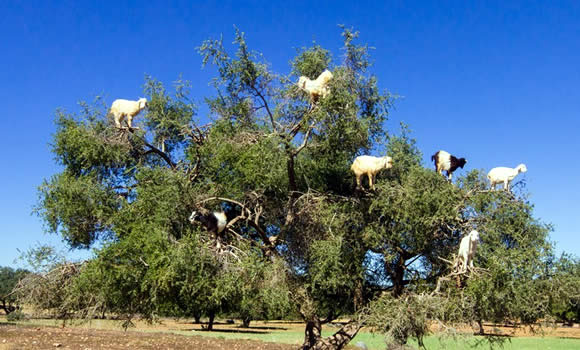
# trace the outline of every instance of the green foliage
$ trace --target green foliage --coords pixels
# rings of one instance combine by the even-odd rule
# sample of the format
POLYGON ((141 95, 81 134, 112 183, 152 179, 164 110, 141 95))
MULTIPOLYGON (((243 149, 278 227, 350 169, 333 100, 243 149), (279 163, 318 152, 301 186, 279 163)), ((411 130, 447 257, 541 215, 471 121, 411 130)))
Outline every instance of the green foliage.
POLYGON ((52 177, 49 181, 45 181, 39 189, 40 202, 35 211, 45 220, 50 232, 60 232, 65 240, 73 247, 89 247, 100 235, 110 233, 112 217, 120 206, 120 200, 113 190, 104 186, 94 175, 76 176, 66 171, 52 177))
POLYGON ((17 310, 10 313, 6 316, 6 320, 9 322, 20 321, 27 320, 27 316, 22 311, 18 310, 17 310))
POLYGON ((394 179, 404 179, 407 173, 412 169, 420 166, 422 155, 416 145, 416 141, 411 136, 411 131, 407 125, 401 122, 400 127, 400 135, 391 135, 388 139, 388 152, 387 154, 393 158, 393 169, 390 171, 394 179))
POLYGON ((382 333, 385 337, 386 344, 405 344, 408 339, 412 337, 417 340, 419 346, 424 347, 424 336, 430 332, 428 328, 430 320, 442 319, 445 315, 445 305, 449 300, 435 296, 407 294, 395 299, 391 294, 386 294, 371 303, 369 307, 372 311, 367 323, 376 332, 382 333))
POLYGON ((318 45, 315 45, 309 48, 303 47, 297 53, 297 57, 292 61, 293 75, 298 76, 305 76, 313 80, 317 78, 325 69, 329 69, 332 58, 330 52, 318 45))
POLYGON ((551 314, 559 320, 571 325, 575 322, 580 322, 580 261, 564 254, 561 258, 548 266, 552 272, 552 279, 554 282, 550 284, 546 283, 550 289, 558 289, 558 293, 550 293, 552 299, 550 300, 551 314))
POLYGON ((2 299, 7 298, 14 288, 19 280, 23 278, 29 271, 22 269, 16 269, 9 267, 0 267, 0 296, 2 296, 2 299))
POLYGON ((211 131, 206 142, 199 150, 204 166, 204 175, 211 181, 213 186, 219 186, 219 190, 231 196, 240 197, 246 192, 258 188, 274 195, 280 195, 284 193, 288 185, 286 173, 286 164, 284 160, 284 152, 278 146, 281 140, 276 136, 265 137, 258 131, 251 131, 243 132, 237 129, 230 121, 219 120, 211 131))
POLYGON ((81 102, 82 110, 80 116, 71 115, 59 110, 56 115, 56 129, 52 149, 57 161, 73 176, 78 176, 87 174, 96 175, 103 181, 109 176, 122 176, 122 169, 131 166, 131 145, 118 140, 114 130, 110 126, 102 110, 103 106, 98 106, 101 101, 97 100, 94 107, 81 102))
POLYGON ((67 261, 62 254, 56 251, 53 247, 45 245, 39 245, 23 253, 22 258, 33 268, 33 272, 27 274, 19 282, 15 288, 14 292, 20 303, 28 306, 41 312, 49 312, 51 316, 66 319, 78 311, 83 311, 84 306, 89 302, 88 298, 81 308, 77 305, 71 305, 74 300, 77 296, 69 292, 82 267, 82 263, 75 263, 67 261))
POLYGON ((181 308, 184 315, 191 315, 196 312, 207 314, 214 312, 227 311, 228 304, 239 287, 237 273, 240 269, 235 262, 231 264, 228 260, 220 261, 216 256, 212 254, 210 248, 199 240, 199 236, 194 236, 183 239, 174 251, 166 273, 161 278, 160 282, 162 292, 170 294, 177 293, 177 303, 181 308))
POLYGON ((277 260, 270 264, 263 261, 256 255, 249 255, 243 262, 243 267, 238 276, 240 284, 237 297, 238 301, 238 305, 233 314, 244 320, 276 319, 280 319, 286 316, 291 312, 292 308, 284 266, 282 260, 277 260))
POLYGON ((188 125, 195 113, 196 107, 188 98, 190 87, 190 83, 181 79, 174 82, 175 86, 175 98, 172 98, 167 92, 161 82, 157 81, 150 77, 147 77, 145 85, 145 93, 149 96, 148 105, 148 112, 146 122, 148 129, 154 133, 154 144, 161 145, 161 149, 171 152, 187 141, 188 125))

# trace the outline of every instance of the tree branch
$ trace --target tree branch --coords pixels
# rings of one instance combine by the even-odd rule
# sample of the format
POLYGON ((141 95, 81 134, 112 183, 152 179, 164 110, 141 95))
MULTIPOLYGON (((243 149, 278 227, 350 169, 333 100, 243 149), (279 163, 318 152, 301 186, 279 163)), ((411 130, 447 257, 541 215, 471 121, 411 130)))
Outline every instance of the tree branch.
POLYGON ((243 213, 230 221, 227 225, 228 229, 232 225, 238 221, 242 219, 247 219, 247 223, 250 227, 254 228, 269 251, 275 254, 276 253, 275 246, 272 240, 269 239, 264 229, 260 227, 259 222, 260 217, 263 210, 261 207, 255 208, 254 214, 242 203, 238 201, 232 199, 221 197, 210 197, 203 200, 196 202, 196 207, 206 202, 213 200, 218 200, 234 204, 240 207, 243 213))
POLYGON ((269 116, 273 129, 273 130, 277 132, 277 130, 273 116, 273 115, 265 98, 259 90, 253 85, 251 87, 255 92, 256 95, 254 95, 258 97, 262 100, 263 104, 263 105, 266 109, 267 113, 269 116))
POLYGON ((305 148, 308 142, 308 140, 314 127, 314 123, 312 123, 309 127, 304 137, 302 144, 294 151, 293 152, 293 156, 297 156, 300 151, 305 148))
MULTIPOLYGON (((297 135, 300 130, 301 127, 304 120, 304 117, 311 113, 315 108, 315 106, 311 106, 308 110, 304 112, 299 121, 289 130, 288 134, 289 134, 291 138, 293 138, 297 135)), ((311 124, 314 125, 314 124, 315 123, 311 124)))
MULTIPOLYGON (((174 170, 176 169, 176 165, 170 158, 167 154, 156 147, 150 144, 146 141, 144 137, 139 137, 148 148, 149 146, 149 150, 144 153, 145 156, 149 154, 154 153, 158 155, 165 160, 168 165, 174 170)), ((132 133, 133 133, 131 129, 130 131, 132 133)))
POLYGON ((208 201, 217 200, 223 201, 238 205, 239 206, 243 209, 245 209, 245 205, 241 203, 238 201, 227 198, 214 196, 215 197, 210 197, 203 200, 197 202, 196 205, 199 205, 208 202, 208 201))
POLYGON ((336 318, 335 313, 334 315, 334 310, 329 310, 327 317, 324 319, 319 319, 319 321, 321 324, 325 324, 330 322, 336 318))

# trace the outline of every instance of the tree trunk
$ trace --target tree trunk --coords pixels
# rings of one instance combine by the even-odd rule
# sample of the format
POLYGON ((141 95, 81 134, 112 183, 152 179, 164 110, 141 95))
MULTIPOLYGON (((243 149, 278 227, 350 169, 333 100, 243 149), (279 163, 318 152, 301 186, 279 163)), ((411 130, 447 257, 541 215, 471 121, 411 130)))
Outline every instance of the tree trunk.
POLYGON ((300 350, 339 350, 344 349, 349 342, 354 338, 362 326, 359 322, 351 321, 345 325, 333 335, 325 338, 321 338, 321 325, 320 321, 317 320, 313 321, 308 321, 305 332, 305 341, 300 350))
POLYGON ((2 300, 2 305, 0 305, 0 309, 3 309, 6 315, 7 315, 17 310, 17 307, 14 306, 10 304, 10 301, 7 307, 6 304, 5 300, 2 300))
POLYGON ((215 311, 211 311, 209 314, 208 330, 208 331, 212 331, 213 329, 213 325, 215 317, 215 311))
POLYGON ((201 313, 199 313, 197 312, 193 314, 194 319, 194 323, 196 324, 200 324, 201 322, 201 313))
POLYGON ((251 320, 251 318, 249 317, 244 317, 242 320, 242 328, 249 328, 251 320))
POLYGON ((363 302, 363 280, 359 278, 356 282, 356 286, 354 292, 353 303, 355 312, 360 310, 362 308, 363 302))
POLYGON ((403 293, 405 284, 404 283, 405 264, 405 260, 401 257, 394 270, 394 278, 392 279, 393 285, 393 295, 395 298, 401 296, 403 293))
POLYGON ((287 169, 289 180, 289 189, 293 194, 297 189, 296 178, 294 166, 294 156, 290 155, 287 161, 287 169))
POLYGON ((482 320, 478 320, 477 322, 479 327, 479 333, 477 334, 482 335, 484 335, 485 334, 483 325, 483 321, 482 320))
POLYGON ((307 321, 305 332, 305 338, 302 349, 306 350, 307 349, 315 349, 311 347, 317 342, 317 340, 321 338, 321 329, 322 327, 320 321, 316 318, 315 320, 307 321))

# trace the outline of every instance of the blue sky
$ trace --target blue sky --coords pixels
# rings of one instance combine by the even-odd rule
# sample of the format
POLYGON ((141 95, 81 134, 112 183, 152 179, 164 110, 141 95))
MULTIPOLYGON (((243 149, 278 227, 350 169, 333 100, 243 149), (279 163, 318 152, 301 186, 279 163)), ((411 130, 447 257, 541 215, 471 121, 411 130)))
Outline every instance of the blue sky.
POLYGON ((580 148, 580 1, 491 1, 477 2, 455 1, 412 2, 396 1, 292 1, 222 1, 216 2, 170 1, 1 1, 0 6, 0 81, 2 170, 0 174, 0 265, 13 265, 18 253, 42 241, 62 246, 59 237, 43 233, 42 222, 30 213, 37 200, 36 188, 45 179, 59 171, 49 150, 55 108, 78 111, 77 102, 103 95, 108 104, 116 98, 134 99, 141 96, 145 73, 169 84, 181 74, 193 83, 194 98, 202 105, 203 97, 213 93, 208 84, 213 74, 211 69, 201 69, 201 61, 194 49, 205 39, 222 35, 227 43, 233 40, 234 24, 245 33, 250 47, 263 53, 275 72, 286 73, 297 48, 310 45, 313 41, 333 51, 335 59, 340 59, 341 38, 338 23, 360 30, 361 40, 373 47, 374 71, 381 87, 401 96, 390 116, 388 127, 395 130, 400 120, 409 123, 424 155, 425 166, 433 167, 427 158, 440 148, 469 159, 466 169, 526 164, 529 172, 525 176, 537 217, 556 226, 551 238, 560 252, 565 251, 580 256, 580 190, 578 152, 580 148))

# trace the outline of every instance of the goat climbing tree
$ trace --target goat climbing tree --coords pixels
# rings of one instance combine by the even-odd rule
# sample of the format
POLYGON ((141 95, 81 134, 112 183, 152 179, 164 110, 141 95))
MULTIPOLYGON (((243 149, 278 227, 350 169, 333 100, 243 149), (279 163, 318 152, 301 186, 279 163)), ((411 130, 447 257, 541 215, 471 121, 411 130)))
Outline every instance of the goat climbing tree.
POLYGON ((74 281, 68 285, 66 301, 54 307, 68 308, 66 315, 75 315, 75 310, 92 308, 130 317, 137 313, 153 318, 159 315, 179 315, 191 317, 237 314, 246 319, 281 317, 293 312, 305 321, 304 349, 342 349, 365 324, 385 333, 389 342, 405 344, 410 336, 421 340, 428 331, 427 320, 437 319, 444 323, 516 320, 530 323, 545 315, 549 302, 548 287, 555 276, 547 276, 551 247, 546 239, 551 227, 535 219, 523 189, 516 198, 503 193, 486 191, 481 172, 473 170, 452 185, 432 170, 421 167, 421 154, 404 123, 399 131, 387 133, 386 122, 394 97, 379 88, 378 81, 371 71, 369 46, 357 44, 359 34, 343 27, 343 50, 338 58, 318 45, 298 50, 287 75, 274 74, 262 56, 249 48, 242 32, 235 31, 235 53, 231 54, 219 40, 206 40, 198 49, 204 64, 217 69, 215 96, 206 98, 210 113, 199 122, 185 82, 178 81, 174 95, 168 94, 161 83, 149 78, 144 85, 150 108, 141 114, 141 128, 127 133, 114 128, 103 107, 84 105, 79 116, 58 111, 52 149, 64 170, 41 185, 38 212, 51 232, 60 233, 72 247, 94 247, 100 241, 94 258, 84 263, 74 281), (356 155, 374 153, 393 157, 393 168, 380 173, 375 192, 356 191, 349 167, 356 155), (457 287, 450 265, 462 235, 475 227, 482 235, 474 268, 457 287), (214 236, 186 221, 193 209, 226 210, 230 219, 221 244, 217 245, 214 236), (295 85, 301 75, 314 79, 327 68, 332 71, 328 95, 311 104, 310 97, 295 85), (345 316, 351 320, 330 337, 322 337, 322 325, 345 316))

